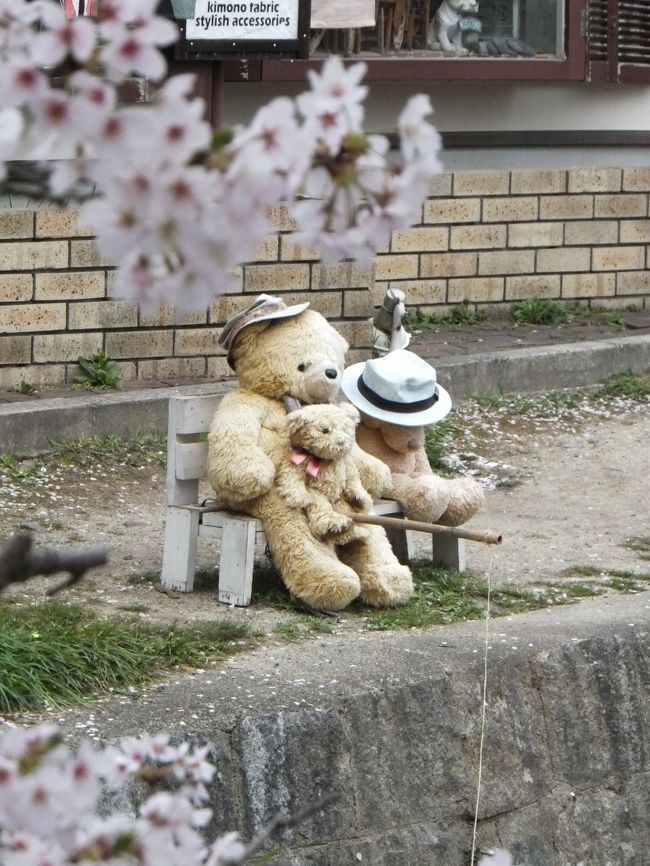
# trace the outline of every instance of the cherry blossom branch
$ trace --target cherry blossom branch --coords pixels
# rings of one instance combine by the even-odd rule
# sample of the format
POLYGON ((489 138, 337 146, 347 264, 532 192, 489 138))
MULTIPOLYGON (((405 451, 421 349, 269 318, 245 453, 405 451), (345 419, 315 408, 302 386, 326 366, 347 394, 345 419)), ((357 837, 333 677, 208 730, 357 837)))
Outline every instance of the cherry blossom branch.
POLYGON ((0 0, 0 182, 5 188, 62 201, 97 193, 83 208, 81 220, 95 231, 100 252, 118 268, 111 289, 113 296, 136 300, 144 309, 169 304, 191 310, 206 309, 214 296, 234 287, 234 268, 253 258, 256 247, 273 229, 267 217, 269 208, 283 202, 297 227, 294 240, 319 252, 326 265, 348 258, 368 265, 377 247, 388 242, 392 231, 407 228, 418 215, 432 178, 439 172, 440 137, 426 119, 432 109, 426 96, 411 98, 397 120, 401 153, 393 156, 386 137, 363 133, 365 63, 346 65, 336 56, 326 61, 321 72, 308 72, 310 89, 296 98, 279 97, 260 109, 247 125, 215 133, 206 121, 206 103, 194 95, 194 76, 182 75, 165 79, 166 64, 160 49, 179 38, 175 24, 156 15, 157 0, 99 0, 97 18, 81 17, 69 20, 56 0, 0 0), (46 181, 45 173, 3 167, 3 161, 27 154, 44 159, 56 149, 71 156, 56 163, 46 181), (157 85, 147 103, 123 104, 120 96, 126 81, 140 76, 157 85))
POLYGON ((0 551, 0 592, 13 583, 25 582, 35 576, 42 575, 47 576, 61 572, 69 572, 69 578, 49 589, 47 594, 51 596, 81 580, 88 570, 105 564, 108 559, 105 550, 91 548, 78 551, 60 551, 50 548, 34 550, 32 538, 29 534, 19 534, 10 539, 0 551))

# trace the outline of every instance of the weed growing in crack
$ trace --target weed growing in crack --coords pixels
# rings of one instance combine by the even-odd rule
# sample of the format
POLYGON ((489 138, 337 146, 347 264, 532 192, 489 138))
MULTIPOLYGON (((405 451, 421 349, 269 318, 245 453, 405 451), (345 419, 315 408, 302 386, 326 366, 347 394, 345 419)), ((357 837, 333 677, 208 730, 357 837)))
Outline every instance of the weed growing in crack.
POLYGON ((90 358, 79 356, 77 362, 83 373, 73 378, 72 382, 85 388, 97 388, 109 390, 118 390, 122 388, 122 378, 116 362, 101 350, 97 350, 90 358))
POLYGON ((628 371, 611 376, 605 380, 601 389, 601 395, 608 397, 619 397, 626 398, 641 402, 647 402, 650 398, 650 376, 636 374, 629 369, 628 371))
POLYGON ((535 324, 552 325, 566 323, 569 319, 569 314, 561 305, 551 299, 539 298, 527 298, 512 305, 511 312, 512 321, 522 324, 535 324))
POLYGON ((404 322, 406 327, 415 331, 429 331, 444 326, 475 325, 480 323, 486 319, 486 314, 468 303, 464 302, 453 307, 446 312, 439 314, 424 312, 418 307, 414 314, 408 313, 404 322))

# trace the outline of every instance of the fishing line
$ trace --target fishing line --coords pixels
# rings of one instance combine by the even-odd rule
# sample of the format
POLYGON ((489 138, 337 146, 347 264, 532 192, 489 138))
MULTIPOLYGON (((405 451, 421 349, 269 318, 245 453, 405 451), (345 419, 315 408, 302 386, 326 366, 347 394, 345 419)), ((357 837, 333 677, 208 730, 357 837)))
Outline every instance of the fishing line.
POLYGON ((488 667, 489 633, 491 596, 491 582, 494 553, 491 551, 487 576, 487 600, 485 622, 485 642, 482 699, 481 725, 479 751, 478 773, 477 790, 473 830, 470 866, 474 866, 476 853, 476 844, 479 810, 481 794, 483 761, 483 757, 485 734, 487 699, 488 667))

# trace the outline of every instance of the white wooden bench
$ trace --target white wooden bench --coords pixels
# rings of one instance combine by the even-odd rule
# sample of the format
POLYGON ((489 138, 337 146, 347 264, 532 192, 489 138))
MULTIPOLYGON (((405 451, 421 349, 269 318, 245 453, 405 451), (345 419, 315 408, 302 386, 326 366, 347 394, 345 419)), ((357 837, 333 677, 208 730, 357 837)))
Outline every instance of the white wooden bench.
MULTIPOLYGON (((171 397, 169 403, 167 482, 167 502, 161 582, 164 587, 182 592, 191 592, 193 588, 199 537, 220 541, 219 579, 218 600, 229 605, 246 606, 250 604, 255 552, 265 547, 265 538, 261 522, 251 516, 230 511, 217 503, 201 504, 198 485, 206 475, 208 445, 206 435, 221 396, 171 397)), ((462 571, 465 567, 465 547, 462 539, 438 535, 434 537, 433 560, 439 564, 462 571)), ((390 529, 387 533, 399 558, 405 560, 413 557, 413 540, 410 532, 390 529)), ((401 515, 399 503, 391 500, 380 500, 375 503, 375 513, 401 515)))

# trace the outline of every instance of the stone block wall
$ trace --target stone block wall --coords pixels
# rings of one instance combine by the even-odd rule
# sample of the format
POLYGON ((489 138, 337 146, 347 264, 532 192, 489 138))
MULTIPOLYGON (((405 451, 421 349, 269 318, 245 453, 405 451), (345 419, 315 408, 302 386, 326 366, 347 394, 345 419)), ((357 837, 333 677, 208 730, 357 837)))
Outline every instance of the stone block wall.
POLYGON ((222 324, 260 292, 282 294, 290 304, 307 299, 342 331, 353 347, 351 359, 366 352, 370 335, 369 319, 390 286, 405 291, 409 308, 439 313, 460 302, 506 317, 513 302, 530 297, 551 298, 567 304, 582 302, 612 308, 647 306, 650 300, 650 273, 647 268, 650 245, 650 169, 583 168, 445 173, 436 179, 419 220, 411 229, 394 233, 389 245, 379 251, 372 269, 346 264, 323 267, 311 251, 293 244, 289 235, 291 223, 282 207, 271 213, 276 232, 260 244, 255 261, 241 267, 237 292, 218 298, 205 313, 183 315, 166 308, 154 315, 140 311, 135 304, 110 299, 111 264, 100 259, 90 233, 79 225, 76 211, 6 203, 0 210, 0 388, 15 388, 23 382, 55 385, 71 380, 79 371, 75 360, 101 349, 118 362, 124 379, 173 381, 224 376, 230 372, 216 341, 222 324))

